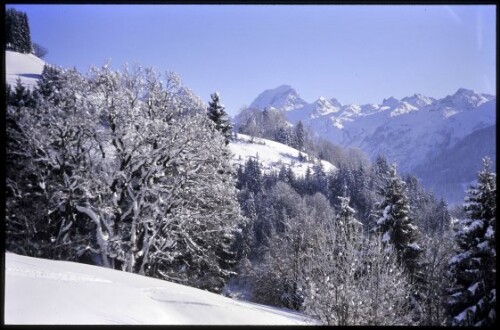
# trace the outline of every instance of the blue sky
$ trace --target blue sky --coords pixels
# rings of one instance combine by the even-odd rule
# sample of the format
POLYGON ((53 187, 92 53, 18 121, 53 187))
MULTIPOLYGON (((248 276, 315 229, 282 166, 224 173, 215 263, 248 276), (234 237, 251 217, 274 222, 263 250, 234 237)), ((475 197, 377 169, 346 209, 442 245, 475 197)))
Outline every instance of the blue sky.
POLYGON ((289 83, 309 103, 321 96, 337 98, 341 103, 380 103, 389 96, 400 98, 418 93, 439 98, 453 93, 461 87, 496 95, 496 7, 492 5, 463 6, 433 5, 380 5, 376 6, 358 5, 296 5, 28 5, 7 5, 28 13, 33 41, 45 46, 49 51, 45 59, 48 63, 75 68, 85 73, 91 65, 101 66, 109 58, 113 67, 118 68, 126 62, 155 68, 162 72, 169 70, 179 73, 184 83, 206 102, 212 92, 218 91, 229 113, 234 116, 244 105, 249 105, 261 91, 289 83))

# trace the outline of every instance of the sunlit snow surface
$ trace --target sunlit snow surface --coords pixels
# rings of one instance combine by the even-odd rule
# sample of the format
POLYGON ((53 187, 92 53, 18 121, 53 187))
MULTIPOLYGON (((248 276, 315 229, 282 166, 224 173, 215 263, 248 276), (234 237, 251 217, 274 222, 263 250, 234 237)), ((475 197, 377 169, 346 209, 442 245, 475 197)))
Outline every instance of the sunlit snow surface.
POLYGON ((32 89, 37 83, 43 70, 45 63, 44 61, 32 54, 23 54, 11 51, 6 51, 6 82, 12 86, 15 86, 17 79, 20 78, 23 85, 32 89))
MULTIPOLYGON (((251 143, 251 137, 243 134, 237 134, 237 139, 233 140, 229 145, 230 149, 233 154, 233 163, 244 165, 248 158, 258 159, 263 168, 264 172, 268 173, 272 171, 279 171, 281 164, 290 166, 296 176, 304 176, 308 167, 311 168, 311 174, 313 171, 313 162, 308 156, 309 162, 299 162, 299 150, 274 141, 264 139, 256 138, 251 143)), ((335 166, 328 162, 321 160, 325 172, 336 170, 335 166)))
POLYGON ((22 256, 6 252, 5 257, 5 324, 145 324, 252 325, 294 325, 309 324, 313 322, 301 314, 275 308, 235 300, 202 290, 130 273, 77 263, 47 260, 22 256))

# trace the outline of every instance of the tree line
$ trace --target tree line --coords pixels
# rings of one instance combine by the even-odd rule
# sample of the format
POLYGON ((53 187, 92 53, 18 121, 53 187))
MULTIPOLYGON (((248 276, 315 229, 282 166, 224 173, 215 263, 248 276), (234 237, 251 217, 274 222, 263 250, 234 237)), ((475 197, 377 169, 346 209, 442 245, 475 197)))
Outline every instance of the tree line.
POLYGON ((35 54, 37 57, 42 58, 48 53, 47 49, 38 43, 32 42, 28 17, 26 13, 18 11, 13 8, 8 8, 5 13, 5 35, 6 49, 25 54, 35 54))

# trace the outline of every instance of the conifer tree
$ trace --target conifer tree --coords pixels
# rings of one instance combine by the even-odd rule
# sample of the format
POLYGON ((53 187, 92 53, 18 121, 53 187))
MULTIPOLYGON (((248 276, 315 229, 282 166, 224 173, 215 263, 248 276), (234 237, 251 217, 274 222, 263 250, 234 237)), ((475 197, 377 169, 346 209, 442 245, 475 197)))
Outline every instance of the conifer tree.
POLYGON ((409 272, 411 274, 418 270, 418 265, 417 261, 421 253, 421 249, 416 243, 417 239, 418 229, 413 223, 413 220, 409 217, 410 205, 405 190, 405 184, 397 175, 395 164, 389 170, 386 187, 382 190, 382 200, 378 206, 379 216, 375 227, 382 235, 383 242, 393 245, 398 255, 399 259, 405 266, 409 272))
POLYGON ((10 7, 6 12, 5 23, 6 43, 7 49, 23 53, 31 53, 32 49, 31 39, 28 18, 26 14, 18 11, 10 7))
POLYGON ((22 13, 21 17, 22 35, 21 33, 22 39, 22 47, 21 52, 25 53, 27 54, 32 52, 32 45, 30 31, 28 18, 26 13, 22 13))
POLYGON ((449 261, 450 270, 449 274, 453 282, 449 292, 450 296, 448 302, 449 324, 455 326, 490 326, 495 324, 496 318, 495 306, 496 302, 496 253, 495 246, 496 216, 496 173, 490 172, 490 162, 489 158, 484 158, 482 168, 478 174, 478 182, 468 190, 468 195, 465 199, 464 209, 467 217, 462 221, 456 234, 457 252, 449 261))
POLYGON ((14 86, 14 90, 10 92, 8 98, 7 97, 8 102, 7 104, 18 108, 25 107, 34 107, 34 101, 33 96, 30 90, 23 85, 20 78, 16 79, 16 85, 14 86))
POLYGON ((410 204, 405 189, 405 183, 397 175, 396 166, 394 163, 389 170, 387 178, 386 185, 382 190, 382 201, 378 206, 378 218, 375 228, 382 236, 382 242, 387 245, 392 245, 395 250, 399 262, 403 265, 413 284, 413 291, 410 297, 410 301, 415 317, 415 321, 422 317, 421 302, 425 299, 424 294, 425 282, 424 267, 422 259, 423 249, 418 245, 417 241, 419 233, 418 229, 410 215, 410 204))
POLYGON ((304 147, 305 140, 305 136, 304 127, 302 121, 299 121, 295 127, 295 134, 296 148, 300 151, 302 151, 304 147))
POLYGON ((62 83, 64 83, 62 78, 63 74, 63 70, 59 68, 45 64, 42 72, 41 77, 37 82, 37 90, 40 95, 45 99, 50 101, 57 106, 61 100, 62 95, 61 95, 60 91, 63 87, 62 83))
POLYGON ((376 159, 375 163, 372 168, 373 174, 373 182, 371 182, 372 188, 374 191, 379 192, 386 185, 387 177, 389 173, 390 167, 387 160, 384 155, 379 154, 376 159))
POLYGON ((207 111, 208 111, 208 117, 216 124, 216 129, 220 131, 224 135, 226 146, 231 139, 231 134, 232 126, 229 120, 226 112, 224 106, 220 102, 220 98, 217 92, 210 95, 212 100, 209 104, 207 111))
POLYGON ((446 230, 449 229, 451 222, 451 217, 450 213, 448 209, 448 206, 444 198, 441 198, 441 199, 434 209, 436 209, 435 214, 433 221, 435 231, 442 233, 446 230))

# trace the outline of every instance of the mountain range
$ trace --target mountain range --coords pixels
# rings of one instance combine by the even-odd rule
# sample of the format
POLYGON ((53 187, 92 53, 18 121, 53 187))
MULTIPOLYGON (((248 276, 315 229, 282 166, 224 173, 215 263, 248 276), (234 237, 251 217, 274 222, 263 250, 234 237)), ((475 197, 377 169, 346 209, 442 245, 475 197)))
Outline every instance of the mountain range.
POLYGON ((288 85, 283 85, 273 89, 265 90, 251 103, 250 108, 262 109, 273 108, 282 111, 293 125, 299 121, 309 126, 316 135, 344 147, 355 147, 364 150, 373 161, 379 154, 385 155, 389 161, 396 162, 400 173, 412 173, 418 176, 423 185, 435 193, 436 197, 444 197, 449 204, 460 203, 465 195, 465 189, 474 181, 483 156, 488 156, 496 163, 496 96, 478 93, 464 88, 458 89, 455 93, 440 99, 418 94, 399 99, 392 97, 384 99, 381 104, 342 104, 337 99, 321 97, 311 103, 304 101, 295 89, 288 85))

